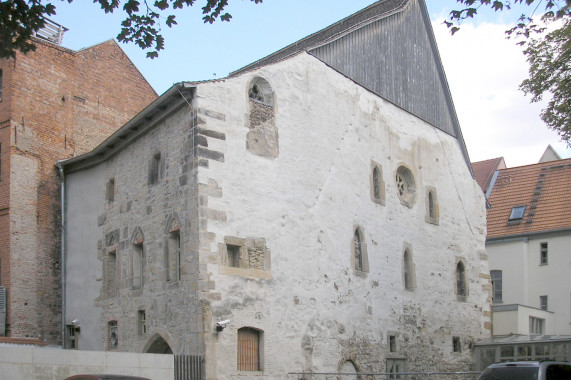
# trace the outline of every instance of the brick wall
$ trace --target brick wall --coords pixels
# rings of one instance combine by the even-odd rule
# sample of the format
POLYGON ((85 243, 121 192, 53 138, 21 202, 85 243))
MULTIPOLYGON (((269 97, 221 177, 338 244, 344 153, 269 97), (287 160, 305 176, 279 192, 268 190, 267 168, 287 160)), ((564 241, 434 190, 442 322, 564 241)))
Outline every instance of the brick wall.
POLYGON ((0 121, 9 120, 8 126, 0 125, 1 142, 4 157, 4 139, 12 142, 11 177, 8 191, 1 194, 10 194, 9 207, 0 208, 0 236, 6 236, 11 222, 10 241, 10 259, 6 258, 8 250, 0 251, 3 271, 10 270, 8 287, 11 301, 9 305, 9 335, 16 337, 30 337, 39 338, 53 344, 61 344, 61 305, 60 182, 54 165, 56 161, 89 151, 153 100, 157 95, 114 40, 77 52, 37 40, 37 51, 24 55, 18 55, 15 60, 5 60, 0 62, 5 84, 9 81, 12 85, 4 89, 4 98, 0 105, 0 121), (2 210, 9 211, 10 218, 2 217, 2 210))

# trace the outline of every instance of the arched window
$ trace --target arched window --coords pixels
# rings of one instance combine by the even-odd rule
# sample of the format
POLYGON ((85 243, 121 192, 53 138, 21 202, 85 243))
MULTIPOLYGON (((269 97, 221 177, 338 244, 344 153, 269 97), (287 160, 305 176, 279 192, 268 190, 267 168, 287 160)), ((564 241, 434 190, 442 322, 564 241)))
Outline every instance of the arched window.
POLYGON ((243 327, 238 330, 238 344, 237 367, 238 371, 262 371, 262 361, 261 348, 262 332, 263 331, 248 327, 243 327))
POLYGON ((165 233, 167 234, 165 256, 164 255, 165 263, 165 277, 167 282, 176 282, 180 280, 181 264, 181 236, 180 232, 181 228, 179 217, 174 213, 168 217, 165 233))
POLYGON ((414 290, 414 268, 412 255, 409 248, 406 248, 403 255, 403 268, 404 286, 405 290, 414 290))
POLYGON ((426 213, 425 222, 437 225, 439 224, 439 209, 436 189, 432 187, 428 187, 426 194, 426 213))
POLYGON ((395 182, 397 189, 397 194, 402 204, 410 208, 414 205, 416 198, 416 184, 414 176, 412 172, 408 167, 402 165, 397 168, 395 178, 395 182))
POLYGON ((273 158, 277 157, 279 152, 278 139, 278 132, 275 123, 275 104, 274 93, 268 81, 260 77, 255 77, 250 83, 248 90, 249 107, 249 131, 247 135, 247 150, 256 155, 269 158, 273 158))
POLYGON ((353 228, 353 233, 351 241, 351 248, 350 250, 351 254, 350 258, 350 262, 355 274, 361 277, 366 277, 369 270, 367 250, 367 245, 365 241, 365 235, 362 228, 356 224, 353 228))
POLYGON ((465 271, 465 267, 462 261, 459 261, 456 267, 456 287, 457 299, 460 301, 465 301, 466 299, 467 293, 466 280, 465 271))

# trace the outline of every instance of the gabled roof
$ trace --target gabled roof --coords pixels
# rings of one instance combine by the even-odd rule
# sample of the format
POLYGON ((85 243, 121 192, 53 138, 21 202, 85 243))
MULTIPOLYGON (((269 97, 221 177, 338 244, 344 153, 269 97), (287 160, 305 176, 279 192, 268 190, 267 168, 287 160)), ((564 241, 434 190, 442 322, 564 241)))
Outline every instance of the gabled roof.
POLYGON ((511 237, 526 236, 533 234, 571 229, 571 159, 565 159, 531 165, 509 168, 500 170, 489 200, 491 208, 487 210, 488 241, 511 237), (512 209, 517 206, 525 206, 524 216, 520 219, 509 220, 512 209))
POLYGON ((308 36, 272 54, 230 74, 232 76, 236 75, 277 62, 304 51, 314 56, 361 86, 445 132, 457 138, 470 172, 471 166, 436 43, 427 9, 424 0, 382 0, 322 30, 308 36))
POLYGON ((472 167, 477 182, 480 186, 483 192, 486 194, 491 183, 493 178, 494 174, 497 170, 506 168, 505 162, 502 156, 497 158, 471 163, 472 167))

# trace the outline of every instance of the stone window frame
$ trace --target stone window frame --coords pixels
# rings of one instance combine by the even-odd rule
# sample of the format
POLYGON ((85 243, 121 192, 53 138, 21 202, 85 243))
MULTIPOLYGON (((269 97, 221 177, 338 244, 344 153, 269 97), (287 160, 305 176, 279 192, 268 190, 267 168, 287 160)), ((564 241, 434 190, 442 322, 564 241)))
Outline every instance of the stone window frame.
POLYGON ((165 229, 164 254, 164 278, 167 283, 177 283, 181 280, 182 274, 183 237, 180 219, 176 213, 173 213, 168 217, 165 229))
POLYGON ((399 352, 400 344, 398 338, 398 333, 389 331, 387 334, 388 353, 392 354, 396 354, 399 352))
POLYGON ((386 203, 385 196, 385 184, 383 176, 382 166, 373 160, 371 160, 370 181, 370 193, 372 201, 384 207, 386 203), (379 173, 376 176, 375 173, 379 173))
POLYGON ((148 174, 147 185, 150 186, 158 183, 161 177, 161 171, 163 161, 162 156, 160 151, 154 151, 149 160, 148 167, 148 174))
POLYGON ((353 227, 353 232, 351 242, 350 256, 351 264, 351 268, 353 268, 353 273, 358 276, 365 278, 369 272, 369 265, 367 247, 364 230, 360 225, 356 224, 353 227), (357 258, 357 253, 356 248, 360 248, 361 268, 358 267, 357 258), (356 238, 358 238, 358 242, 357 243, 356 238))
POLYGON ((130 284, 131 288, 135 289, 139 289, 143 288, 145 283, 146 269, 146 256, 145 252, 144 241, 145 241, 143 232, 140 227, 136 227, 133 231, 130 241, 131 243, 130 270, 130 284), (137 268, 140 272, 139 281, 136 281, 135 275, 137 268))
POLYGON ((236 360, 237 370, 240 372, 246 372, 250 374, 253 372, 261 372, 264 368, 264 330, 250 326, 243 326, 237 330, 236 334, 236 360), (243 352, 246 350, 250 350, 255 351, 257 357, 254 362, 252 359, 253 355, 247 352, 243 352), (257 341, 254 343, 253 338, 257 341))
POLYGON ((146 310, 143 308, 139 308, 137 311, 137 324, 136 322, 137 330, 137 334, 139 337, 143 337, 147 335, 148 329, 146 310))
POLYGON ((458 302, 466 302, 469 294, 468 284, 467 277, 467 268, 465 263, 463 259, 457 257, 455 264, 454 276, 455 282, 454 280, 455 291, 456 297, 458 302))
POLYGON ((218 260, 219 266, 219 273, 229 275, 236 275, 257 278, 271 278, 271 253, 264 238, 252 237, 248 237, 244 238, 235 236, 225 235, 223 243, 218 243, 219 256, 218 260), (250 262, 250 250, 261 250, 263 255, 263 262, 261 267, 252 266, 250 262), (229 247, 237 248, 238 258, 238 266, 231 265, 229 262, 230 257, 229 252, 229 247))
POLYGON ((271 85, 267 79, 261 76, 255 76, 249 81, 248 86, 248 93, 247 91, 248 99, 251 100, 256 101, 268 106, 275 108, 276 103, 275 98, 275 93, 271 85))
POLYGON ((404 243, 403 247, 402 262, 402 273, 403 289, 406 291, 414 292, 416 288, 416 284, 415 267, 413 251, 412 247, 409 243, 404 243))
POLYGON ((119 254, 119 230, 115 230, 105 234, 105 248, 103 249, 102 266, 103 281, 101 290, 103 298, 114 297, 118 294, 121 277, 119 254))
POLYGON ((106 200, 109 202, 113 202, 115 199, 116 188, 115 183, 115 177, 110 177, 112 178, 109 178, 106 184, 106 200))
POLYGON ((452 351, 455 353, 462 353, 462 345, 461 338, 458 336, 453 336, 452 339, 452 351))
POLYGON ((107 321, 107 325, 106 323, 107 329, 107 350, 110 351, 115 351, 119 349, 119 330, 118 332, 119 325, 117 319, 114 319, 107 321))
POLYGON ((426 197, 425 201, 426 207, 426 214, 425 221, 430 224, 439 225, 439 205, 438 201, 437 192, 435 188, 431 186, 427 186, 426 191, 426 197))
POLYGON ((416 202, 416 196, 417 190, 416 177, 412 169, 407 165, 403 163, 399 163, 396 170, 394 175, 396 188, 397 190, 397 195, 402 205, 403 205, 409 208, 412 208, 416 202))
POLYGON ((246 125, 249 130, 246 137, 246 149, 251 153, 258 156, 273 159, 279 157, 279 135, 276 123, 276 95, 270 83, 266 78, 259 76, 255 76, 248 82, 246 94, 248 107, 247 105, 246 125))

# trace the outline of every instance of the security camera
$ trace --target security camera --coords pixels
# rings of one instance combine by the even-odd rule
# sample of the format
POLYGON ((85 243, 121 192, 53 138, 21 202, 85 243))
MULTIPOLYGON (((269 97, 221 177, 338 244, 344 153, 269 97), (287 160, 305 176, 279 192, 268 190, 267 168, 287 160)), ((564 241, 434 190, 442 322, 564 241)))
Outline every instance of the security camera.
POLYGON ((220 321, 216 323, 216 330, 218 331, 222 331, 230 322, 230 320, 223 320, 225 321, 220 321))
POLYGON ((77 319, 75 319, 71 321, 71 323, 72 325, 77 326, 79 325, 79 320, 77 319))

